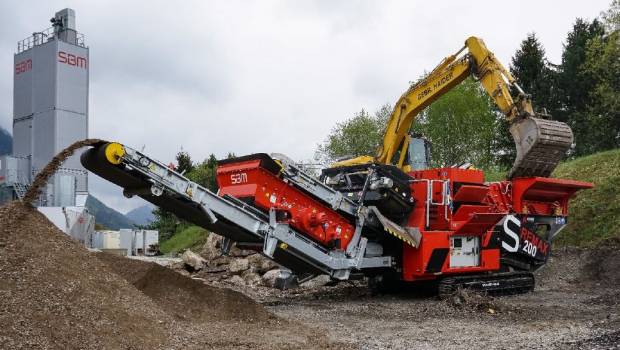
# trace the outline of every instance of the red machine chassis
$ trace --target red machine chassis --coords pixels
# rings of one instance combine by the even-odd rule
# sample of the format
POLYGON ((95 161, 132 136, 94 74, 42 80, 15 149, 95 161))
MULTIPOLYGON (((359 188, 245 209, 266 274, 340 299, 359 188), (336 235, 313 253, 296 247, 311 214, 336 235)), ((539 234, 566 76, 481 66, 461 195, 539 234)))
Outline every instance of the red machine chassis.
MULTIPOLYGON (((552 237, 541 237, 537 232, 537 226, 553 226, 554 232, 566 223, 569 199, 579 190, 593 187, 590 183, 569 180, 537 177, 515 179, 485 184, 483 171, 478 170, 451 168, 440 168, 410 172, 410 188, 415 204, 405 223, 400 223, 406 228, 419 230, 421 238, 417 247, 401 241, 401 252, 393 252, 399 262, 393 268, 399 272, 402 280, 411 281, 434 279, 441 275, 473 274, 501 270, 503 258, 518 263, 523 260, 520 256, 510 257, 505 254, 524 254, 527 259, 545 262, 549 252, 548 246, 552 237)), ((329 249, 345 250, 355 230, 355 218, 333 210, 330 206, 284 180, 276 167, 262 159, 250 156, 222 162, 217 170, 217 179, 220 187, 219 196, 229 195, 242 200, 265 212, 275 209, 278 214, 278 220, 288 224, 329 249)), ((525 260, 524 266, 538 266, 525 260)))

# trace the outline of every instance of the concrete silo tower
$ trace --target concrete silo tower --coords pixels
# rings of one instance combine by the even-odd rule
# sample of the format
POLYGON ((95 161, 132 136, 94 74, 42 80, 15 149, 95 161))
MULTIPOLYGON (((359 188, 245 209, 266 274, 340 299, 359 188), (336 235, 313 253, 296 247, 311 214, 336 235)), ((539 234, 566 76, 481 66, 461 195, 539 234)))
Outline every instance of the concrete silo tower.
MULTIPOLYGON (((88 138, 89 50, 85 44, 83 35, 76 31, 74 10, 67 8, 56 13, 51 20, 53 26, 18 42, 17 52, 14 57, 14 105, 13 128, 13 156, 18 164, 16 173, 17 181, 27 184, 31 182, 34 176, 60 151, 75 141, 88 138)), ((49 182, 42 195, 38 204, 42 206, 65 206, 82 205, 88 193, 88 181, 87 172, 82 168, 77 156, 72 156, 49 182)))

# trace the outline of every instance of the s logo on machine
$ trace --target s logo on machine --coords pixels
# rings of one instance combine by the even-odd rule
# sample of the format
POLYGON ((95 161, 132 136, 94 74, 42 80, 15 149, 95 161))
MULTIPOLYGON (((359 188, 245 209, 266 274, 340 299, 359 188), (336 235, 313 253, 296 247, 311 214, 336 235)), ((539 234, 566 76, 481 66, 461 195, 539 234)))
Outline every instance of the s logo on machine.
POLYGON ((534 233, 536 225, 527 224, 524 226, 519 218, 513 215, 507 215, 504 220, 502 226, 502 247, 506 252, 524 254, 537 259, 545 259, 549 252, 549 243, 534 233))
POLYGON ((517 252, 519 249, 520 242, 518 233, 521 229, 521 224, 520 220, 513 215, 508 215, 505 219, 503 225, 504 236, 502 240, 502 248, 509 252, 517 252), (505 239, 508 238, 508 240, 505 239))

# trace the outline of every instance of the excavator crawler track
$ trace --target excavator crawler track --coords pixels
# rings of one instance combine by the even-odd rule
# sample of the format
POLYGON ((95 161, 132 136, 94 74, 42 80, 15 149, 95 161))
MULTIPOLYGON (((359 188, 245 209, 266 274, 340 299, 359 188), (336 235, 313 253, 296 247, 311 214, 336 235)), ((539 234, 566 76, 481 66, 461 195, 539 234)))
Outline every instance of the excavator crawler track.
POLYGON ((529 272, 506 272, 487 275, 470 275, 446 277, 440 280, 438 286, 438 291, 440 298, 444 298, 450 296, 459 289, 469 289, 484 292, 493 295, 509 295, 526 293, 532 291, 535 285, 535 280, 533 274, 529 272))
POLYGON ((562 160, 573 141, 573 134, 570 127, 565 123, 551 120, 529 117, 515 123, 511 126, 510 131, 515 141, 517 153, 515 161, 508 177, 510 178, 525 177, 549 177, 558 164, 562 160))

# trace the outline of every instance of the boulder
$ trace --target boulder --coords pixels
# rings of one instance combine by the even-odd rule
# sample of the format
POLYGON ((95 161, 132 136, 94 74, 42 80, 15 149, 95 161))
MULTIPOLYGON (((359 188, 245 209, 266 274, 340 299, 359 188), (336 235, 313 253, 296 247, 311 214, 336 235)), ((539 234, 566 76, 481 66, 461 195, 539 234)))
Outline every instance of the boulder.
POLYGON ((245 282, 243 278, 238 275, 235 275, 230 278, 231 279, 226 280, 230 283, 237 285, 245 285, 245 282))
POLYGON ((236 259, 232 259, 232 260, 229 265, 229 272, 233 274, 239 274, 244 271, 249 269, 250 265, 248 259, 244 258, 240 258, 236 259))
POLYGON ((256 253, 255 251, 251 250, 247 250, 241 249, 236 246, 236 244, 233 244, 230 250, 228 255, 235 257, 247 257, 256 253))
POLYGON ((253 271, 258 273, 262 275, 263 274, 270 270, 277 268, 278 266, 276 263, 265 257, 260 254, 254 254, 247 257, 250 263, 250 265, 253 271))
POLYGON ((260 276, 256 273, 251 271, 252 270, 246 270, 241 276, 244 280, 246 285, 251 286, 255 286, 260 285, 262 281, 260 276))
POLYGON ((331 280, 330 276, 326 275, 320 275, 316 277, 301 284, 302 287, 307 288, 314 288, 324 286, 331 282, 331 280))
POLYGON ((280 276, 280 269, 272 269, 274 270, 267 271, 261 278, 264 285, 270 287, 274 287, 276 279, 280 276))
POLYGON ((205 267, 207 264, 206 260, 199 255, 195 253, 188 249, 182 254, 181 258, 185 265, 189 267, 194 271, 198 271, 205 267))
POLYGON ((271 260, 263 257, 263 261, 259 269, 258 270, 259 273, 263 274, 271 270, 278 268, 279 266, 278 264, 271 260))
POLYGON ((221 256, 219 257, 214 259, 209 262, 210 265, 213 266, 222 266, 230 264, 233 259, 234 258, 232 258, 228 256, 221 256))
POLYGON ((170 265, 169 268, 175 270, 185 270, 185 266, 186 266, 184 262, 182 261, 177 261, 179 262, 175 262, 170 265))
POLYGON ((254 254, 247 256, 247 258, 251 266, 255 267, 260 268, 265 258, 259 254, 255 253, 257 254, 254 254))
POLYGON ((213 233, 210 233, 205 244, 203 246, 201 252, 201 256, 208 260, 212 260, 218 258, 221 254, 221 248, 223 237, 213 233))

